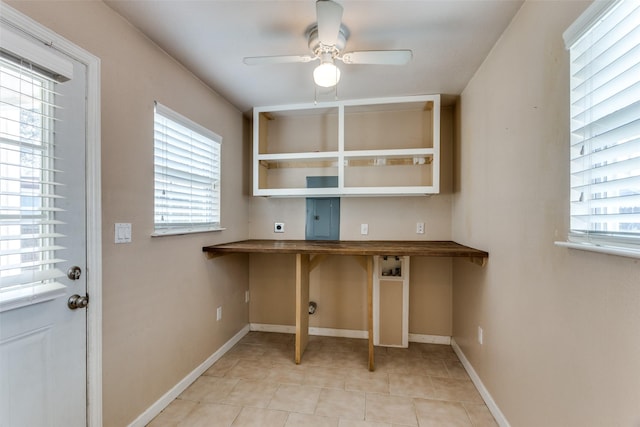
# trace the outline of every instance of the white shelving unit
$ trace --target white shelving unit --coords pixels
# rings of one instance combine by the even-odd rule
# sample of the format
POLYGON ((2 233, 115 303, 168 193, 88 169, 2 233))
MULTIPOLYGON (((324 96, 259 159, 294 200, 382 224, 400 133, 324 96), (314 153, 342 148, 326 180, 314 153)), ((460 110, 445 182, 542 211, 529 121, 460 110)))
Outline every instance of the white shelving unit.
POLYGON ((435 194, 439 193, 440 151, 440 95, 417 96, 340 101, 320 104, 301 104, 254 108, 253 155, 253 196, 326 196, 413 195, 435 194), (306 188, 306 176, 338 176, 338 186, 333 188, 306 188))

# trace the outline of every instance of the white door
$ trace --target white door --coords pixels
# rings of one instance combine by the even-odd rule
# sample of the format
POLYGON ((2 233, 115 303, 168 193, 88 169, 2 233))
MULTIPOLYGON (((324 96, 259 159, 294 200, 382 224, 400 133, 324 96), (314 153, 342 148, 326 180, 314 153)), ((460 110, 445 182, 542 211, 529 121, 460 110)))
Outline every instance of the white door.
POLYGON ((55 51, 9 30, 3 25, 0 42, 3 51, 0 57, 0 167, 2 178, 0 189, 0 408, 0 427, 83 426, 87 424, 87 308, 70 309, 67 302, 72 295, 86 296, 86 233, 85 180, 86 67, 55 51), (66 272, 76 265, 80 271, 78 279, 68 277, 66 272))

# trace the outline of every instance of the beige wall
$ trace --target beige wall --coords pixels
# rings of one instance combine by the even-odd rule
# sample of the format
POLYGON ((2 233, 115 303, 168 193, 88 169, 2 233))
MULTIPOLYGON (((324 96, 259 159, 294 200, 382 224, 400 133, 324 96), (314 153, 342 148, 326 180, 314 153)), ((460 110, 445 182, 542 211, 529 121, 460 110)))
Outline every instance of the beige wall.
MULTIPOLYGON (((451 240, 451 216, 454 109, 446 106, 441 113, 441 194, 428 197, 346 197, 341 199, 340 238, 344 240, 451 240), (415 233, 416 222, 425 222, 425 235, 415 233), (360 223, 369 224, 369 235, 360 235, 360 223)), ((310 298, 319 304, 317 313, 310 318, 310 325, 314 327, 359 330, 366 330, 366 273, 357 261, 349 257, 328 257, 311 273, 310 298)), ((451 259, 428 259, 417 257, 412 259, 410 293, 410 333, 451 336, 451 259)), ((254 323, 295 325, 295 256, 251 255, 250 267, 251 303, 250 321, 254 323)), ((305 198, 259 198, 251 198, 250 237, 260 239, 305 239, 305 198), (285 234, 273 233, 273 222, 285 222, 285 234)))
POLYGON ((454 261, 453 336, 512 426, 640 426, 640 260, 555 247, 553 241, 565 239, 568 227, 568 95, 568 54, 563 45, 562 33, 589 4, 575 1, 527 1, 460 97, 461 134, 456 153, 456 191, 453 208, 453 239, 488 251, 491 257, 484 269, 463 261, 454 261), (480 346, 476 339, 478 325, 484 327, 484 345, 480 346))
POLYGON ((28 1, 9 4, 92 53, 101 59, 103 274, 103 362, 104 426, 121 426, 128 424, 248 323, 248 308, 244 301, 244 292, 248 287, 248 261, 246 256, 232 256, 208 261, 201 251, 203 245, 246 238, 248 219, 248 148, 243 142, 243 121, 242 114, 168 56, 101 2, 28 1), (153 100, 158 101, 223 136, 222 221, 227 230, 223 232, 159 238, 150 238, 153 228, 153 100), (113 240, 115 222, 131 222, 133 229, 133 243, 114 245, 113 240), (223 321, 215 321, 215 308, 223 305, 223 321))
MULTIPOLYGON (((342 200, 341 238, 360 240, 359 223, 369 223, 369 239, 415 239, 415 221, 426 222, 425 239, 452 239, 490 251, 489 263, 484 269, 464 261, 413 259, 411 277, 410 333, 453 335, 510 423, 515 426, 565 426, 636 425, 640 423, 640 285, 640 263, 636 260, 558 248, 552 244, 567 232, 568 65, 560 34, 587 5, 577 1, 528 1, 463 93, 457 113, 461 124, 453 163, 451 111, 443 126, 442 195, 427 197, 375 198, 346 198, 342 200), (477 326, 484 327, 485 345, 476 343, 477 326)), ((243 291, 252 285, 251 322, 293 324, 293 260, 286 256, 230 256, 208 261, 199 250, 203 245, 246 238, 304 238, 304 199, 247 198, 249 164, 242 115, 100 2, 10 1, 13 6, 102 59, 103 279, 104 426, 125 426, 236 333, 250 318, 243 291), (223 163, 234 167, 223 168, 223 232, 152 239, 152 106, 155 99, 223 135, 223 163), (133 244, 113 245, 113 223, 133 223, 133 244), (286 222, 286 234, 273 235, 274 221, 286 222), (224 305, 223 321, 215 322, 215 306, 224 305), (262 287, 266 272, 275 276, 262 287)), ((312 326, 364 330, 364 272, 357 262, 347 257, 327 259, 312 275, 311 295, 320 305, 312 326), (340 289, 348 289, 348 299, 337 298, 340 289)))

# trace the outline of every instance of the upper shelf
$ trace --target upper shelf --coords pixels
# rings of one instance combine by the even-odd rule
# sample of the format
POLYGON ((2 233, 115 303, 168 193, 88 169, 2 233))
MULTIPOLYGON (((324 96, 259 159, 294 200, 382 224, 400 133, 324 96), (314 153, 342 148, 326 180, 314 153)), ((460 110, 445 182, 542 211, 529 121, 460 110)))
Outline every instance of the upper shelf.
POLYGON ((387 150, 434 148, 433 121, 434 100, 427 100, 408 103, 396 103, 384 104, 345 106, 344 111, 344 151, 359 150, 387 150))
POLYGON ((439 192, 440 136, 440 95, 420 96, 341 101, 319 105, 311 104, 254 108, 253 194, 260 196, 294 196, 317 195, 319 191, 324 195, 381 195, 434 194, 439 192), (310 176, 338 176, 338 186, 330 189, 306 189, 306 178, 310 176))

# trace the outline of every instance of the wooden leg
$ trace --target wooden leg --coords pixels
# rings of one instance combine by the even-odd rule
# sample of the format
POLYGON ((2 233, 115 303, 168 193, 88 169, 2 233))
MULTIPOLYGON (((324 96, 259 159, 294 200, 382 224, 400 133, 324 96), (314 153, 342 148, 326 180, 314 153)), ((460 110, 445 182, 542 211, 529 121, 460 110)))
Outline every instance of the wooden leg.
POLYGON ((368 317, 368 338, 369 356, 368 367, 370 371, 375 371, 374 356, 374 346, 373 323, 373 273, 374 275, 373 266, 373 257, 369 255, 366 259, 367 281, 367 295, 368 317))
POLYGON ((295 363, 299 365, 308 342, 309 318, 308 308, 309 304, 309 272, 310 256, 306 254, 296 254, 296 326, 295 349, 295 363))

